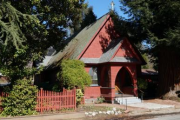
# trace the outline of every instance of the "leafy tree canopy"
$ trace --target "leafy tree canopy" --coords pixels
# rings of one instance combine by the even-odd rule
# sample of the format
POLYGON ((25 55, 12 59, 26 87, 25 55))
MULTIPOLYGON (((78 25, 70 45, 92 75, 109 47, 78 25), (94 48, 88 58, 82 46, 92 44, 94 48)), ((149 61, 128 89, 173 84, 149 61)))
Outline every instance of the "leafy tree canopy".
POLYGON ((3 0, 0 4, 0 63, 0 72, 11 77, 17 78, 21 77, 26 76, 34 72, 31 68, 33 65, 33 61, 37 60, 42 59, 45 54, 48 47, 52 46, 55 48, 62 49, 64 39, 66 35, 66 27, 70 27, 75 28, 78 23, 82 21, 82 9, 88 6, 84 2, 84 0, 65 0, 67 1, 61 0, 32 0, 28 1, 20 0, 3 0))

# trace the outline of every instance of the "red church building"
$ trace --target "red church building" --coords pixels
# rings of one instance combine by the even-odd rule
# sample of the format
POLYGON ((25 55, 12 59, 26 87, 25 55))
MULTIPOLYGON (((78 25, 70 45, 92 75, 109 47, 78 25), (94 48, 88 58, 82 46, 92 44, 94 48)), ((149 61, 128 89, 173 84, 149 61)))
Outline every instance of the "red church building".
MULTIPOLYGON (((120 34, 115 31, 113 22, 111 17, 108 13, 90 25, 86 27, 77 34, 73 36, 66 41, 68 42, 65 48, 50 59, 48 63, 47 67, 52 68, 60 61, 63 59, 77 59, 83 61, 85 64, 85 69, 90 75, 92 79, 92 83, 91 86, 85 89, 85 99, 96 98, 102 96, 106 98, 106 100, 113 101, 117 93, 122 93, 137 96, 137 77, 141 72, 141 65, 146 64, 144 60, 139 52, 135 46, 126 38, 122 38, 120 34)), ((56 71, 55 69, 54 67, 54 71, 56 71)))

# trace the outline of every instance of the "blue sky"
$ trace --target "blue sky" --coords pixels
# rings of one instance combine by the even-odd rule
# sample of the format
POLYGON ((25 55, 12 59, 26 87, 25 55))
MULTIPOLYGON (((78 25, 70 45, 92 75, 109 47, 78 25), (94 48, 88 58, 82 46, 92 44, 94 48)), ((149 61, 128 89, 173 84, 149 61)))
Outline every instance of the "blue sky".
POLYGON ((119 0, 86 0, 84 1, 89 3, 90 4, 88 5, 93 7, 93 10, 95 14, 97 17, 98 18, 102 16, 108 12, 109 12, 109 9, 111 9, 111 2, 113 1, 115 5, 115 11, 117 11, 117 13, 121 16, 125 16, 121 10, 120 12, 120 4, 119 0))

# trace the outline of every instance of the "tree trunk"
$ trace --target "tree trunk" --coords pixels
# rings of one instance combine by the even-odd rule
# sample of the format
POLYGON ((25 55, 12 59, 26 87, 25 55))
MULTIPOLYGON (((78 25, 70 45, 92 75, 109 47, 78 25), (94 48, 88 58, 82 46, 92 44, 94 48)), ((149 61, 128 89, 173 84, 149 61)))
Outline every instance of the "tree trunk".
POLYGON ((180 55, 176 52, 173 50, 169 48, 165 48, 160 51, 159 58, 159 76, 158 93, 159 97, 175 97, 180 96, 180 55))

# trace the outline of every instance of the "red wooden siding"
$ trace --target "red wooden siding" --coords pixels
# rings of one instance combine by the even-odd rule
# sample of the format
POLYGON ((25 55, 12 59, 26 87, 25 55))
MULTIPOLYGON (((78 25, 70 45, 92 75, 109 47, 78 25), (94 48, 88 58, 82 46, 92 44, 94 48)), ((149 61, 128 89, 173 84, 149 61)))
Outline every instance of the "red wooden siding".
POLYGON ((135 51, 130 42, 126 39, 124 39, 122 43, 123 44, 121 44, 119 49, 113 57, 114 59, 115 55, 117 57, 123 57, 136 58, 138 60, 140 61, 138 62, 142 62, 140 58, 136 52, 135 51))
POLYGON ((100 58, 103 53, 103 50, 108 46, 111 41, 112 40, 120 36, 116 33, 115 33, 113 25, 114 27, 114 25, 110 17, 102 28, 97 34, 97 35, 93 40, 93 41, 86 51, 84 53, 82 56, 82 58, 100 58))
POLYGON ((0 92, 0 111, 2 111, 3 110, 2 105, 2 97, 7 97, 9 95, 7 93, 1 92, 0 92))
POLYGON ((101 90, 101 96, 105 97, 103 98, 107 98, 111 97, 111 93, 112 95, 111 90, 113 88, 107 87, 102 87, 101 90))
POLYGON ((88 74, 91 67, 85 67, 85 70, 88 74))
POLYGON ((92 87, 86 87, 84 93, 84 98, 86 99, 93 98, 97 98, 101 96, 100 86, 94 86, 92 87))
POLYGON ((123 57, 136 58, 136 55, 134 53, 132 48, 130 48, 130 45, 125 41, 127 40, 124 40, 121 45, 115 56, 118 57, 123 57))

